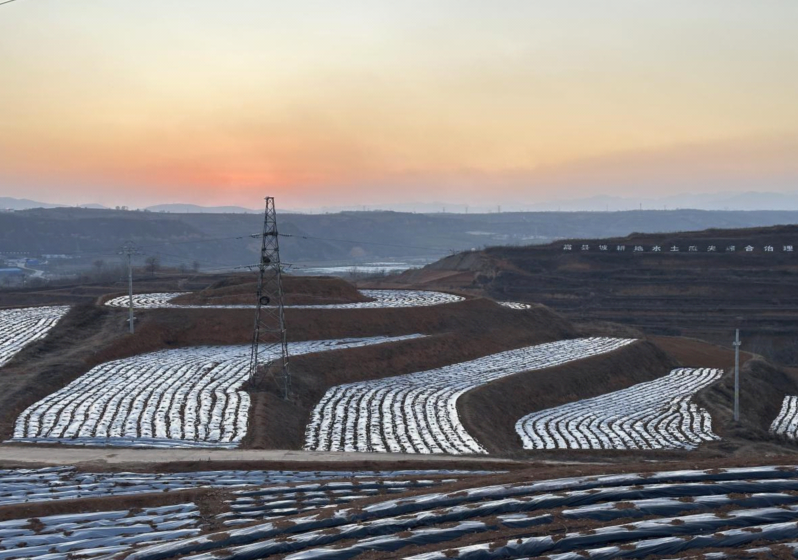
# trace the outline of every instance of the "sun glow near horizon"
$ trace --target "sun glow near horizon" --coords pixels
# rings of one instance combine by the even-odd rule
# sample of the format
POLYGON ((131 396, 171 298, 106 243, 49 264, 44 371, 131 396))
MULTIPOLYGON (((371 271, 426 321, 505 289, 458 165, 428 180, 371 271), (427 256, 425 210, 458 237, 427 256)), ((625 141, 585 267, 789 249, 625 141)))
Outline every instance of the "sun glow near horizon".
POLYGON ((780 190, 796 186, 798 153, 798 46, 793 39, 798 5, 785 0, 759 4, 738 1, 676 2, 654 5, 622 0, 600 3, 577 1, 558 6, 512 0, 489 5, 478 2, 298 2, 288 5, 250 0, 181 3, 141 0, 137 2, 26 0, 0 7, 0 98, 0 183, 3 194, 54 199, 113 200, 136 204, 181 199, 204 203, 247 203, 268 188, 292 205, 398 201, 410 197, 540 201, 562 195, 625 194, 643 189, 714 191, 738 188, 780 190))

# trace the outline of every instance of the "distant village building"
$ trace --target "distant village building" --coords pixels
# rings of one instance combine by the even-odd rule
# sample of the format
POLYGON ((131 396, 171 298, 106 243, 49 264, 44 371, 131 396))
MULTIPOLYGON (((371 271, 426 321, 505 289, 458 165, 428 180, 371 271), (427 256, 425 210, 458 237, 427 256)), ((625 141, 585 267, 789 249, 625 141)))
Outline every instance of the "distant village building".
POLYGON ((14 267, 8 268, 0 268, 0 277, 21 277, 25 275, 22 269, 14 267))

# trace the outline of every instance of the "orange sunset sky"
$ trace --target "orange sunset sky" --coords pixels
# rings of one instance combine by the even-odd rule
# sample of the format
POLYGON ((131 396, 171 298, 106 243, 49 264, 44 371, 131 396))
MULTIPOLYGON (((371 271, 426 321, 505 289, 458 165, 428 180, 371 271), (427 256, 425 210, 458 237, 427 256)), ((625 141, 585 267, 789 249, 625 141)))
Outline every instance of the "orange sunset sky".
POLYGON ((265 0, 19 0, 0 6, 0 195, 71 204, 94 202, 136 206, 168 202, 259 207, 264 194, 274 194, 288 207, 446 200, 455 203, 527 203, 600 194, 653 197, 685 192, 798 190, 798 7, 796 0, 674 0, 659 2, 634 0, 496 1, 447 0, 274 2, 265 0))

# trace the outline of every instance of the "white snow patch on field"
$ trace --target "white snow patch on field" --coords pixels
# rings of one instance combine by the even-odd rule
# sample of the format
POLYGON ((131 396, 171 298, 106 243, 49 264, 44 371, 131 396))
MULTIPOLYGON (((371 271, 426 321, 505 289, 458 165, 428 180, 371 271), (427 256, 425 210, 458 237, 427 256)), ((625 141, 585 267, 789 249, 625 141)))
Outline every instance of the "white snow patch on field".
MULTIPOLYGON (((60 390, 37 402, 22 413, 16 422, 13 441, 21 442, 156 447, 237 447, 246 433, 251 398, 240 388, 248 378, 251 347, 247 345, 192 347, 163 350, 101 364, 60 390)), ((290 354, 295 355, 412 339, 422 335, 396 336, 288 343, 290 354)), ((264 356, 264 362, 274 358, 264 356)))
POLYGON ((551 367, 611 351, 631 343, 632 339, 589 338, 554 342, 512 350, 432 370, 368 381, 340 385, 329 389, 313 412, 306 433, 306 450, 338 451, 471 454, 487 452, 468 432, 460 421, 456 406, 457 399, 466 392, 479 386, 513 374, 551 367))
POLYGON ((527 415, 517 422, 516 429, 526 449, 692 449, 702 442, 720 439, 712 432, 710 413, 691 402, 692 395, 720 378, 723 370, 705 368, 695 369, 684 368, 674 370, 668 375, 653 381, 641 383, 628 388, 589 399, 582 400, 527 415))
MULTIPOLYGON (((338 304, 310 305, 295 305, 286 307, 302 309, 359 309, 392 308, 423 307, 458 302, 466 299, 461 296, 441 292, 404 290, 361 290, 361 294, 375 301, 338 304)), ((139 294, 133 296, 134 308, 170 308, 193 309, 199 308, 224 309, 247 309, 256 307, 248 304, 232 305, 186 305, 170 303, 170 300, 190 292, 179 292, 175 293, 161 293, 139 294)), ((107 301, 105 305, 113 307, 129 307, 129 296, 120 296, 107 301)))
POLYGON ((45 307, 34 307, 0 310, 0 366, 4 365, 27 345, 44 337, 69 310, 69 306, 47 306, 45 307))

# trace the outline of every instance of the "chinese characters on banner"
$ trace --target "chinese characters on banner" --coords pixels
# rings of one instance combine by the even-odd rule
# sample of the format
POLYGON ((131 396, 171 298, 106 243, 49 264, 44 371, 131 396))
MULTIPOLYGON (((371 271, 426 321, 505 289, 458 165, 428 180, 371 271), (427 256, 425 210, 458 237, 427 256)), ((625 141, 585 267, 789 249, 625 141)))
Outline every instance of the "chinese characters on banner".
MULTIPOLYGON (((737 245, 728 245, 725 247, 719 247, 715 245, 688 245, 680 246, 675 244, 664 248, 659 245, 646 246, 640 245, 614 245, 600 244, 595 247, 599 252, 626 252, 628 247, 629 252, 638 253, 650 252, 657 253, 666 252, 677 253, 681 252, 698 253, 702 252, 729 253, 737 252, 737 245)), ((794 252, 793 245, 784 245, 780 246, 768 245, 757 247, 749 244, 741 249, 747 253, 780 253, 790 253, 794 252)), ((571 251, 588 252, 594 250, 594 246, 587 244, 563 244, 562 250, 566 252, 571 251)))

